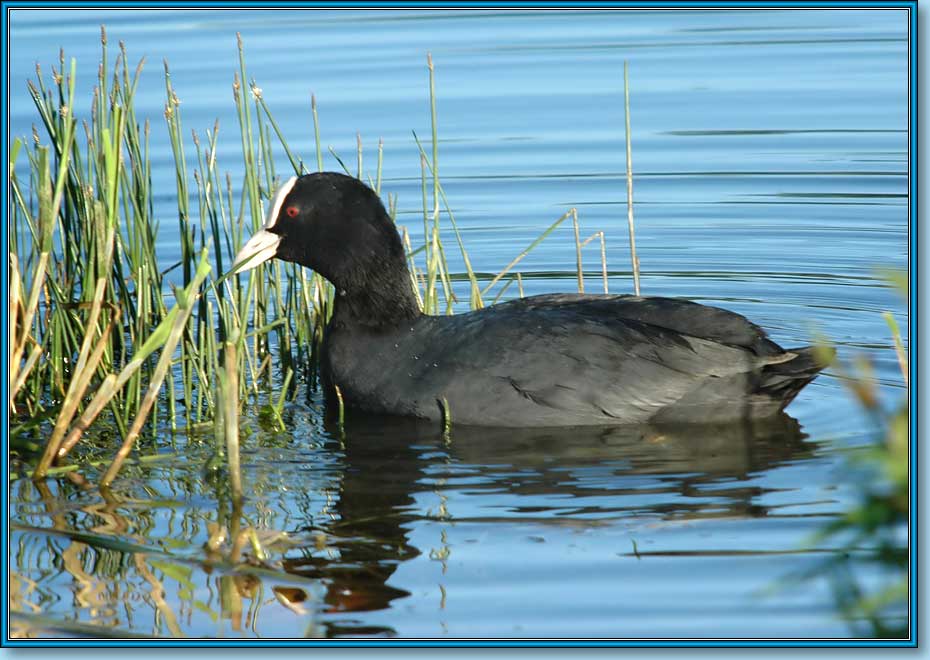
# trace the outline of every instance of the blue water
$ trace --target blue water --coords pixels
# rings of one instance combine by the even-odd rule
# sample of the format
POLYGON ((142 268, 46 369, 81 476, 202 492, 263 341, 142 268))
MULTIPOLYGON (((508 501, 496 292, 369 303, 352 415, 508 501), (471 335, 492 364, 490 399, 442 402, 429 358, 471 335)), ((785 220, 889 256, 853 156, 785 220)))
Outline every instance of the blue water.
MULTIPOLYGON (((218 161, 238 188, 242 180, 241 147, 231 88, 237 63, 236 32, 241 32, 248 66, 293 150, 312 168, 315 162, 310 93, 318 99, 326 168, 340 169, 325 147, 332 146, 354 172, 357 133, 363 138, 365 172, 374 175, 378 138, 384 141, 384 193, 398 196, 398 222, 408 227, 415 246, 422 240, 419 159, 411 130, 428 143, 430 132, 426 52, 436 66, 440 175, 476 270, 495 274, 568 208, 577 207, 584 235, 605 231, 611 292, 631 292, 626 207, 622 63, 629 61, 636 228, 644 294, 683 296, 743 313, 788 347, 826 335, 847 361, 862 353, 872 358, 887 405, 905 394, 883 310, 891 311, 906 330, 907 306, 875 268, 906 268, 908 253, 907 16, 905 10, 655 11, 83 11, 33 12, 16 9, 11 13, 10 116, 12 134, 28 138, 38 119, 23 81, 58 64, 58 47, 78 61, 77 112, 86 115, 100 57, 99 24, 108 25, 110 66, 123 40, 132 65, 146 57, 137 95, 136 117, 150 120, 153 175, 164 265, 178 258, 174 168, 165 126, 162 59, 168 60, 185 125, 203 136, 219 119, 218 161)), ((72 478, 51 482, 47 494, 20 480, 12 490, 13 537, 14 610, 23 613, 24 630, 55 631, 56 622, 79 622, 147 634, 209 636, 386 635, 390 636, 819 637, 857 634, 836 612, 828 581, 817 579, 777 591, 772 585, 828 556, 830 547, 808 547, 812 534, 856 501, 841 449, 865 444, 870 438, 867 420, 832 369, 809 386, 787 410, 799 426, 734 437, 716 431, 635 437, 455 435, 450 444, 419 428, 348 429, 344 443, 323 424, 317 401, 290 405, 286 435, 264 429, 258 419, 244 419, 244 468, 251 491, 244 515, 259 529, 285 531, 294 543, 274 550, 284 573, 245 580, 229 566, 204 571, 202 546, 221 503, 199 477, 209 449, 190 441, 187 460, 160 464, 126 479, 115 503, 72 478), (149 554, 86 544, 67 531, 117 535, 153 549, 149 554), (272 592, 286 585, 303 592, 300 608, 286 607, 272 592)), ((526 294, 576 289, 574 237, 566 223, 520 263, 526 294)), ((584 249, 588 290, 600 289, 597 242, 584 249)), ((448 249, 453 270, 464 271, 459 255, 448 249)), ((287 173, 287 160, 278 152, 277 170, 287 173)))

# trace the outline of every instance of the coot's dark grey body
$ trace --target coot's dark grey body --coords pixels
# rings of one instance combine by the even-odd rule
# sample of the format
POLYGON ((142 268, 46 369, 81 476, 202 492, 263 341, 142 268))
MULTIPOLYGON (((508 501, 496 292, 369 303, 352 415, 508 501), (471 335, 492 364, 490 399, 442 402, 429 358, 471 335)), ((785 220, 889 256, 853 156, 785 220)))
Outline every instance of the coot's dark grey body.
POLYGON ((767 338, 763 330, 735 313, 678 299, 598 295, 545 295, 521 299, 460 315, 433 317, 419 313, 399 237, 376 195, 358 180, 326 172, 289 181, 278 194, 264 229, 252 238, 236 259, 238 271, 275 256, 314 268, 336 286, 336 303, 324 345, 323 374, 329 392, 337 384, 348 407, 374 412, 440 420, 444 399, 455 424, 515 427, 592 425, 682 421, 715 422, 771 416, 783 409, 822 368, 809 348, 785 350, 767 338))
POLYGON ((454 423, 519 427, 685 421, 712 422, 777 414, 819 370, 807 349, 786 352, 766 338, 762 330, 734 313, 681 300, 627 296, 541 295, 454 316, 421 316, 393 327, 376 329, 340 323, 338 312, 328 331, 324 355, 324 379, 339 386, 348 405, 375 412, 441 419, 440 399, 446 398, 454 423))

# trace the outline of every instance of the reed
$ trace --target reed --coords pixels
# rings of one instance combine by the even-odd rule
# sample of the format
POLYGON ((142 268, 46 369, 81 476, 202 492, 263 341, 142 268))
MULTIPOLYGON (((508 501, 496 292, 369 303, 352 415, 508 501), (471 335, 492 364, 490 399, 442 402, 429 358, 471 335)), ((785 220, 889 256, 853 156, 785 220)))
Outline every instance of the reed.
POLYGON ((633 204, 633 184, 632 161, 631 134, 630 104, 629 95, 629 67, 628 62, 624 61, 624 103, 626 162, 627 204, 627 213, 632 269, 634 281, 634 292, 638 297, 640 293, 639 261, 636 249, 633 204))
POLYGON ((583 248, 595 239, 599 239, 600 249, 601 274, 603 283, 603 291, 605 294, 609 293, 608 274, 606 254, 606 239, 604 231, 598 231, 593 234, 581 242, 581 247, 583 248))
POLYGON ((186 289, 177 293, 177 313, 172 323, 145 395, 137 412, 135 419, 113 461, 101 480, 101 485, 106 486, 111 484, 141 431, 142 427, 158 396, 171 362, 174 349, 187 327, 187 321, 194 307, 200 285, 212 269, 207 260, 207 253, 205 248, 193 279, 186 289))
POLYGON ((239 401, 238 372, 239 368, 237 356, 238 330, 235 330, 223 345, 223 365, 218 370, 218 381, 219 397, 222 403, 218 411, 218 418, 222 420, 221 428, 225 443, 225 448, 229 473, 230 490, 234 501, 241 503, 243 495, 240 464, 239 435, 239 401))
POLYGON ((452 412, 447 399, 444 397, 439 400, 442 414, 442 421, 443 433, 446 438, 448 438, 452 427, 452 412))
POLYGON ((523 250, 506 266, 496 275, 492 279, 482 292, 482 295, 486 293, 506 275, 524 258, 560 225, 567 219, 575 214, 575 210, 573 207, 554 222, 538 237, 528 246, 523 250))
POLYGON ((908 359, 903 344, 899 327, 897 322, 891 312, 885 311, 882 315, 888 326, 893 340, 895 351, 902 377, 905 386, 909 386, 908 367, 908 359))
POLYGON ((338 412, 338 425, 341 434, 344 430, 345 418, 345 407, 341 389, 338 385, 334 385, 334 389, 337 400, 338 412))

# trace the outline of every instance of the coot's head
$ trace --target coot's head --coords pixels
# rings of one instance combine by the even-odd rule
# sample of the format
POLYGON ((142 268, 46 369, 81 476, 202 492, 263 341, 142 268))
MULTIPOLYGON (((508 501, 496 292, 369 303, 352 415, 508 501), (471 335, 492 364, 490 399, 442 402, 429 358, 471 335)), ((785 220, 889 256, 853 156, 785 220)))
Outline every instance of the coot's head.
POLYGON ((417 307, 400 237, 377 194, 358 179, 337 173, 326 172, 309 174, 291 179, 281 186, 272 203, 263 228, 250 238, 234 260, 233 273, 242 272, 274 257, 309 267, 334 284, 338 295, 351 302, 362 320, 386 315, 410 315, 417 307))
POLYGON ((404 264, 404 251, 395 227, 376 193, 357 179, 342 174, 326 172, 310 174, 292 178, 281 186, 272 203, 263 228, 250 239, 236 257, 234 272, 242 272, 274 257, 306 266, 316 271, 338 286, 347 277, 351 278, 355 271, 376 269, 397 263, 404 264))

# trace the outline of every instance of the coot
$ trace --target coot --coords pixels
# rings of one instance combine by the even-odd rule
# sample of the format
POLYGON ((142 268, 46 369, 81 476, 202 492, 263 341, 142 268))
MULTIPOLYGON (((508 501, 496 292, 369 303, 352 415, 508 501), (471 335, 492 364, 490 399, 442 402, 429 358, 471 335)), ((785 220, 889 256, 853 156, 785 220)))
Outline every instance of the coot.
POLYGON ((692 421, 705 423, 767 417, 779 413, 824 366, 811 347, 785 350, 768 338, 763 330, 740 315, 725 310, 673 298, 620 295, 551 294, 528 297, 453 316, 428 316, 419 311, 399 234, 375 192, 355 178, 335 173, 316 173, 290 179, 276 194, 263 229, 253 235, 237 256, 232 272, 241 272, 274 257, 312 268, 335 286, 336 298, 323 349, 322 376, 329 397, 338 384, 347 407, 371 412, 440 420, 447 411, 456 424, 518 427, 633 424, 692 421))

